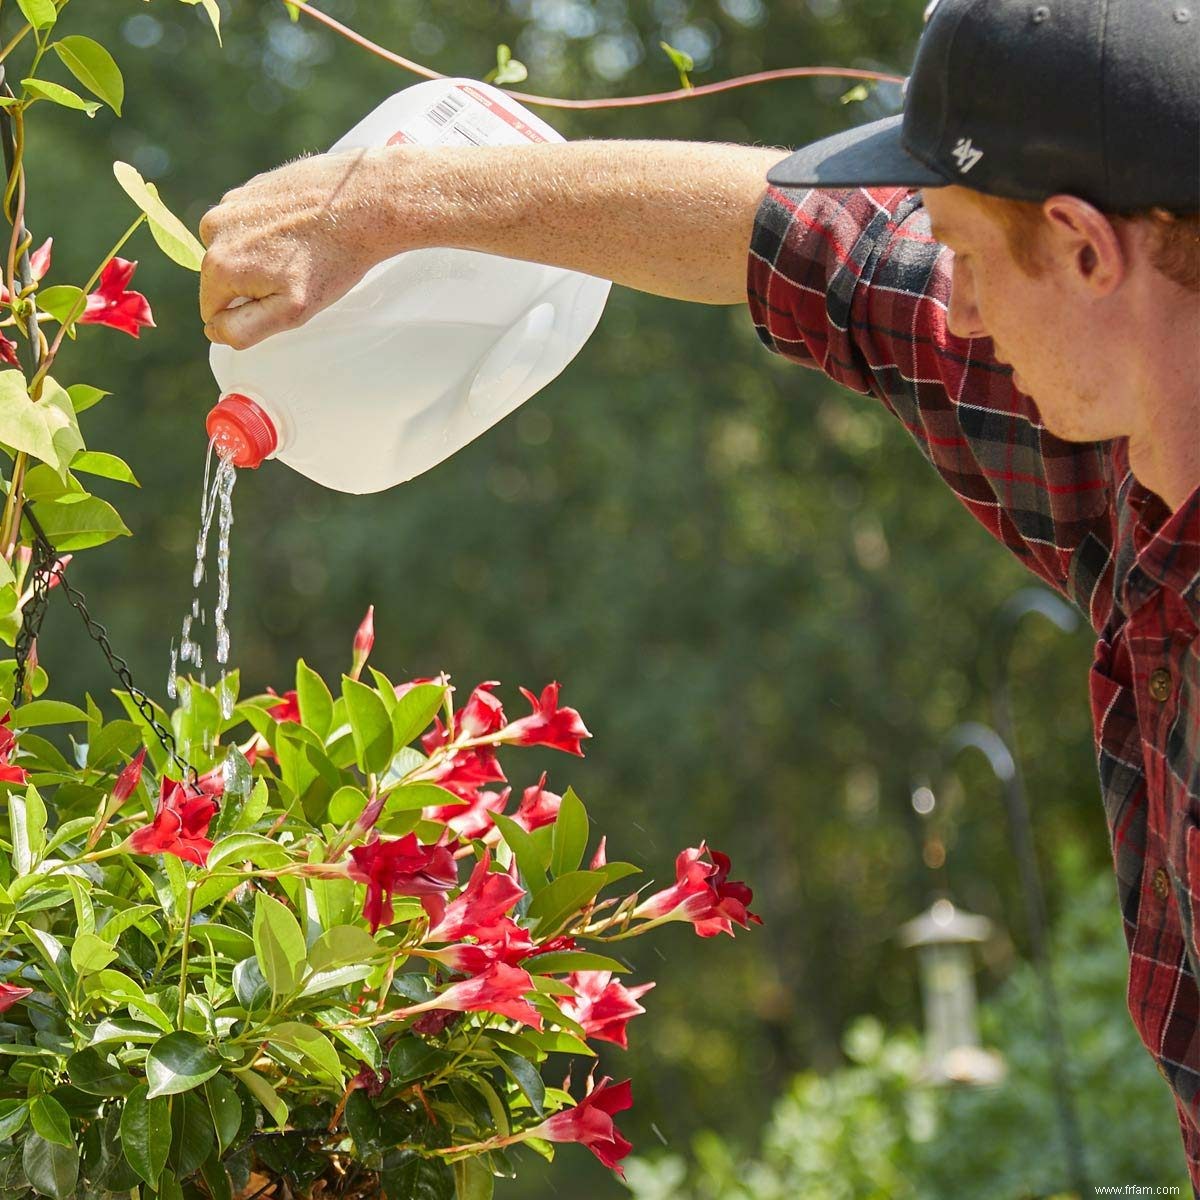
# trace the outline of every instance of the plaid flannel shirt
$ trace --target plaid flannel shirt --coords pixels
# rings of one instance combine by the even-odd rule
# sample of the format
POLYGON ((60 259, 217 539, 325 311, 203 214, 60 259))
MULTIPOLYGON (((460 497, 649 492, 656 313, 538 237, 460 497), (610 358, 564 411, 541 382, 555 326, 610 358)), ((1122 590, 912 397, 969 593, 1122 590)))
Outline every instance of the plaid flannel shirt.
POLYGON ((757 331, 768 348, 886 404, 970 512, 1036 575, 1078 605, 1098 635, 1089 684, 1099 770, 1130 964, 1127 1002, 1136 1028, 1174 1094, 1193 1188, 1200 1197, 1200 992, 1200 943, 1200 668, 1200 488, 1174 513, 1131 476, 1125 439, 1088 445, 1063 442, 1047 432, 1032 401, 1014 388, 1010 369, 995 362, 990 340, 959 339, 946 330, 952 255, 933 239, 918 193, 895 189, 796 192, 771 189, 758 212, 748 260, 748 297, 757 331))

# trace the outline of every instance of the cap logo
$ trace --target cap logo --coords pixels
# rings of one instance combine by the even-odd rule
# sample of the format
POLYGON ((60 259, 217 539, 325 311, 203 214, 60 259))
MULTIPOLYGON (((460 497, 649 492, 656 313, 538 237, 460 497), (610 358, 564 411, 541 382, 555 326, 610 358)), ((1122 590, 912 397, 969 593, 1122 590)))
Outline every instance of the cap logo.
POLYGON ((959 139, 953 150, 952 155, 958 163, 958 168, 961 174, 966 174, 982 159, 984 151, 974 148, 970 138, 965 137, 959 139))

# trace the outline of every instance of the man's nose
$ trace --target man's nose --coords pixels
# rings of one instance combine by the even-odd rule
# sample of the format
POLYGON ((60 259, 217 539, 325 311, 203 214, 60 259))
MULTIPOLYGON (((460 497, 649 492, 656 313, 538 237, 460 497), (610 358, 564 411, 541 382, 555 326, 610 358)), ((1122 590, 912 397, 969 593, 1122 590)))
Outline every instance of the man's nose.
POLYGON ((969 271, 960 269, 956 266, 953 271, 950 303, 947 314, 947 327, 950 333, 957 337, 965 339, 988 337, 987 331, 980 316, 975 299, 975 290, 969 271))

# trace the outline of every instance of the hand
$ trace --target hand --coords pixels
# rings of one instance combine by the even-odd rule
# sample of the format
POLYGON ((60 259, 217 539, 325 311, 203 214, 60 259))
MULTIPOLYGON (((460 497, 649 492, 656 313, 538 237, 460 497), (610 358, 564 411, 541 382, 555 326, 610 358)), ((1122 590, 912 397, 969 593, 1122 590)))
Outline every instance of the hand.
POLYGON ((386 225, 381 212, 371 213, 379 196, 370 185, 376 155, 371 151, 358 150, 308 157, 260 175, 226 194, 200 221, 200 237, 208 248, 201 269, 200 306, 206 334, 212 341, 244 349, 277 332, 298 327, 353 288, 370 267, 390 254, 378 231, 386 225), (242 297, 246 302, 229 307, 242 297))

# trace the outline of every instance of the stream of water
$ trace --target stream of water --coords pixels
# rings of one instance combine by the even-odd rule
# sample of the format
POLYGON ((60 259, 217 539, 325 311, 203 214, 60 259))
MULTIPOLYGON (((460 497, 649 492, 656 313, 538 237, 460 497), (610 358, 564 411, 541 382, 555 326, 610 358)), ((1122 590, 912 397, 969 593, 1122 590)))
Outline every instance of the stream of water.
POLYGON ((178 646, 172 641, 167 691, 171 700, 180 699, 185 708, 190 701, 190 688, 180 686, 181 668, 190 665, 198 673, 200 685, 207 685, 202 642, 208 612, 202 603, 201 590, 207 576, 210 534, 216 520, 216 596, 213 612, 214 641, 213 656, 220 671, 217 694, 222 716, 227 720, 232 714, 235 699, 227 671, 230 649, 230 636, 227 619, 230 596, 230 539, 233 522, 232 498, 237 472, 231 461, 214 453, 214 446, 210 443, 206 458, 193 580, 194 594, 190 608, 182 622, 178 646))

